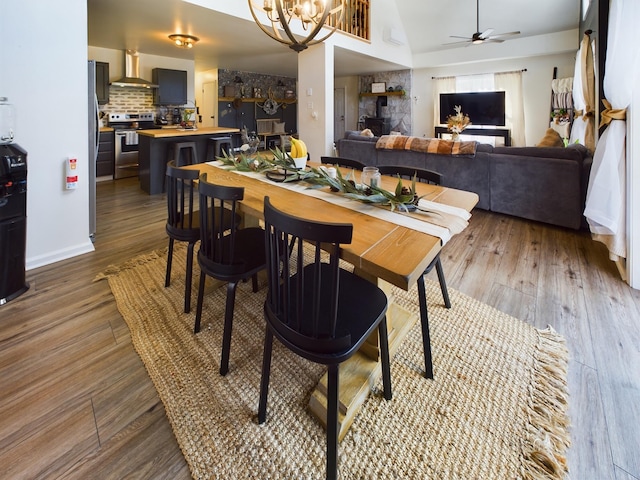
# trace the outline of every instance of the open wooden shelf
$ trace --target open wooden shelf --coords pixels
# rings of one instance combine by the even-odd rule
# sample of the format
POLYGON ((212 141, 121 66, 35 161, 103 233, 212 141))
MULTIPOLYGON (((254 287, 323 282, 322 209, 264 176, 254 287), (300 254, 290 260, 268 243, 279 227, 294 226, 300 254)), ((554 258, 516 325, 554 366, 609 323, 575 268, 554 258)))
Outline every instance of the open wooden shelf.
MULTIPOLYGON (((218 100, 221 101, 225 101, 232 102, 237 99, 241 100, 246 103, 259 103, 264 102, 268 98, 256 98, 250 97, 252 98, 228 97, 219 97, 218 100)), ((297 102, 297 98, 273 98, 278 103, 292 104, 297 102)))
POLYGON ((401 91, 382 92, 378 93, 364 92, 360 93, 360 96, 376 96, 374 97, 381 96, 405 96, 406 92, 403 90, 401 91))

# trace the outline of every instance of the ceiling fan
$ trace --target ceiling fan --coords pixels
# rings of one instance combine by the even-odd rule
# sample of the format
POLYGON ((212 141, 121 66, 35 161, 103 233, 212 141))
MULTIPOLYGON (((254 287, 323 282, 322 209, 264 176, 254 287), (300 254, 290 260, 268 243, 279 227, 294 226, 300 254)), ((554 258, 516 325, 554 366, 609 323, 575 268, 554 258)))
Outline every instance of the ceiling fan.
POLYGON ((452 35, 451 38, 461 38, 465 40, 461 41, 446 43, 443 45, 450 45, 468 43, 469 45, 474 44, 476 45, 486 43, 501 43, 505 41, 501 37, 516 35, 520 34, 520 31, 507 32, 507 33, 492 34, 494 30, 493 28, 486 29, 485 31, 481 32, 479 28, 479 0, 476 0, 477 5, 476 28, 476 32, 470 37, 456 36, 452 35))

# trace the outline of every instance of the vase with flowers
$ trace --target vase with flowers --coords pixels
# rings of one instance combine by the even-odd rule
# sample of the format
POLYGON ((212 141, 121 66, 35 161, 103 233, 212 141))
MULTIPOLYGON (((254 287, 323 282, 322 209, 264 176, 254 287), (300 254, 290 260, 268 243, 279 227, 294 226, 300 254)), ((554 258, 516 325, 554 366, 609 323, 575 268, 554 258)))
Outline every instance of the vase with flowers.
POLYGON ((448 130, 452 135, 452 141, 458 141, 460 133, 471 123, 469 116, 463 113, 461 105, 457 105, 454 107, 455 115, 449 115, 447 118, 447 124, 448 130))

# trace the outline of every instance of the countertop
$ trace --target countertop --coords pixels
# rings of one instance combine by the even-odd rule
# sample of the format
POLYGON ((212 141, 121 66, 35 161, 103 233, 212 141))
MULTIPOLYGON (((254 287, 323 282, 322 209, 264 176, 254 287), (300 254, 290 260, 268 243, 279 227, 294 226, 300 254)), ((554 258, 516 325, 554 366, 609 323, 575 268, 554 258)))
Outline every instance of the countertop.
POLYGON ((167 128, 157 129, 139 130, 137 131, 138 135, 154 138, 170 138, 201 135, 212 135, 230 133, 238 133, 240 130, 236 128, 222 127, 204 127, 193 130, 194 129, 167 128))
POLYGON ((99 127, 99 132, 112 132, 115 130, 111 127, 99 127))

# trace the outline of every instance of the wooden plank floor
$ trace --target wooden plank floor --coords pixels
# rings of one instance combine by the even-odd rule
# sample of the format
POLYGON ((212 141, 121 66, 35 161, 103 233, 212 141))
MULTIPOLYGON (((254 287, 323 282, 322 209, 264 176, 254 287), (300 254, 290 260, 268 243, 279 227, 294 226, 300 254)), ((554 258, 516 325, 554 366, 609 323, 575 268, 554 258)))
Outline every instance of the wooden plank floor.
MULTIPOLYGON (((98 184, 98 229, 93 253, 27 272, 31 290, 0 309, 0 479, 71 478, 190 479, 190 475, 154 388, 130 342, 128 330, 118 311, 106 281, 92 281, 107 265, 120 263, 138 254, 166 246, 164 195, 148 196, 139 189, 134 178, 98 184)), ((569 374, 571 428, 573 445, 569 453, 570 476, 575 480, 640 480, 640 294, 621 281, 603 246, 590 240, 587 234, 476 210, 468 229, 447 245, 442 255, 448 285, 540 328, 550 325, 566 337, 571 356, 569 374)))

